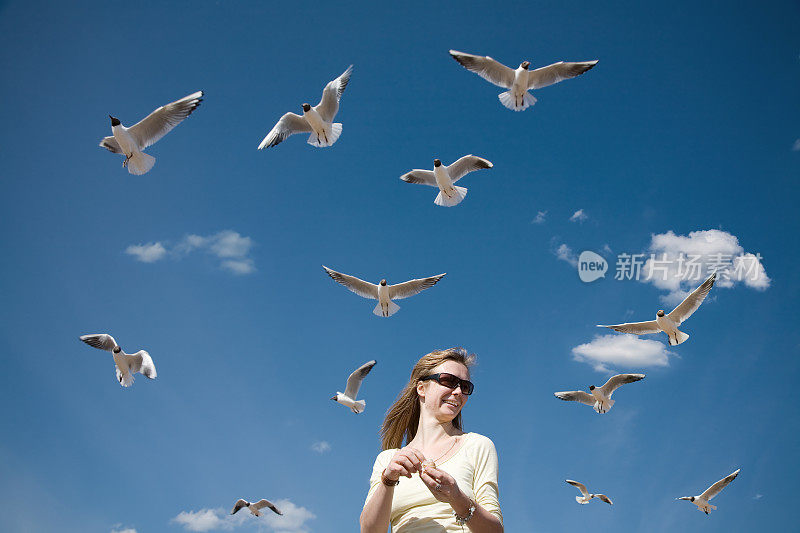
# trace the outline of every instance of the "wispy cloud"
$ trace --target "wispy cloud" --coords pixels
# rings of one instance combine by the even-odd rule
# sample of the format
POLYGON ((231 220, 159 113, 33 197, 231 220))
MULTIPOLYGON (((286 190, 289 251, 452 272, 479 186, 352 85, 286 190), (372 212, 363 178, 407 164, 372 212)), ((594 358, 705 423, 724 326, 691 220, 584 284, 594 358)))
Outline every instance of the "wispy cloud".
POLYGON ((531 223, 536 224, 541 224, 545 222, 546 221, 547 211, 538 211, 536 216, 531 222, 531 223))
POLYGON ((797 139, 794 143, 792 147, 792 150, 795 151, 800 151, 800 139, 797 139))
POLYGON ((326 441, 319 441, 312 444, 311 449, 316 452, 320 454, 330 451, 331 445, 326 441))
POLYGON ((670 291, 662 298, 666 303, 677 304, 706 277, 713 272, 718 271, 716 286, 730 288, 739 283, 758 290, 765 290, 771 285, 771 280, 767 275, 759 255, 744 251, 736 236, 722 230, 713 229, 690 232, 687 236, 678 235, 671 231, 661 234, 653 234, 642 271, 640 281, 653 284, 660 289, 670 291))
POLYGON ((154 243, 131 245, 126 248, 125 253, 134 256, 139 261, 147 263, 151 263, 159 260, 166 256, 167 251, 161 242, 154 242, 154 243))
POLYGON ((111 533, 137 533, 136 529, 134 528, 122 528, 122 524, 115 524, 112 528, 110 532, 111 533))
POLYGON ((763 494, 757 493, 752 499, 759 500, 763 498, 763 494))
POLYGON ((569 220, 573 222, 582 222, 588 219, 588 215, 585 213, 583 209, 579 209, 571 216, 569 220))
POLYGON ((553 252, 557 258, 568 263, 574 267, 577 267, 578 260, 572 249, 566 244, 562 243, 553 252))
POLYGON ((648 367, 664 367, 669 365, 669 356, 674 354, 666 350, 663 343, 653 340, 640 338, 634 335, 626 334, 613 334, 609 335, 596 336, 591 342, 579 345, 572 349, 573 358, 577 361, 589 363, 598 372, 611 372, 611 367, 615 367, 627 369, 636 369, 648 367))
POLYGON ((231 515, 224 508, 207 508, 196 511, 182 511, 170 521, 181 526, 187 531, 198 532, 204 532, 216 530, 231 531, 243 525, 256 523, 261 531, 272 533, 309 533, 307 522, 316 518, 314 514, 306 508, 296 505, 287 499, 272 501, 284 515, 277 515, 268 510, 258 518, 254 517, 245 509, 235 515, 231 515))
POLYGON ((256 270, 254 260, 248 256, 254 243, 250 237, 246 237, 232 230, 225 230, 206 236, 191 234, 186 236, 173 246, 169 247, 160 241, 146 244, 132 245, 125 250, 127 254, 132 255, 142 262, 151 263, 169 257, 179 259, 197 251, 202 251, 211 255, 220 260, 220 267, 233 273, 242 275, 251 273, 256 270))

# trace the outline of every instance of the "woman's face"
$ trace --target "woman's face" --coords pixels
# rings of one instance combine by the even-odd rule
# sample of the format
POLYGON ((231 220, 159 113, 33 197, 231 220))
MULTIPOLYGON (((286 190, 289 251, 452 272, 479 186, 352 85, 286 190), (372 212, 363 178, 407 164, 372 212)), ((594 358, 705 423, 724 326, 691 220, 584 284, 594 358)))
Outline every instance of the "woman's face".
MULTIPOLYGON (((468 399, 462 392, 460 386, 453 389, 444 386, 432 379, 418 383, 417 390, 422 402, 422 408, 430 413, 438 420, 442 422, 450 422, 458 415, 468 399)), ((429 374, 448 373, 468 381, 470 376, 467 367, 456 361, 448 360, 435 367, 429 374)))

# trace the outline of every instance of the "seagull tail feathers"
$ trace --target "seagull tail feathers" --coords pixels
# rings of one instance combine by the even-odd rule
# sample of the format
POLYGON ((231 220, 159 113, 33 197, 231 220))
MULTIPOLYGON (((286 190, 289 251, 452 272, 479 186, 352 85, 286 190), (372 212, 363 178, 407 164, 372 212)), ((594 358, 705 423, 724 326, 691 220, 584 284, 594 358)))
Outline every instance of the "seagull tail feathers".
POLYGON ((129 372, 124 374, 117 369, 117 378, 119 382, 122 387, 130 387, 134 382, 134 376, 129 372))
POLYGON ((680 344, 689 339, 689 335, 683 332, 676 330, 675 338, 669 336, 669 344, 672 346, 680 344))
POLYGON ((537 100, 534 96, 527 92, 525 92, 521 100, 516 99, 510 90, 497 95, 500 101, 505 107, 514 111, 522 111, 535 104, 537 100))
POLYGON ((615 402, 615 400, 609 399, 603 405, 598 401, 596 401, 593 407, 596 412, 600 414, 603 414, 609 411, 615 402))
POLYGON ((457 186, 453 186, 454 193, 450 196, 445 195, 441 190, 434 201, 436 205, 447 207, 451 207, 459 204, 466 197, 468 189, 464 187, 457 186))
POLYGON ((151 170, 155 163, 155 159, 154 157, 142 152, 138 152, 133 154, 129 161, 127 166, 129 173, 136 175, 142 175, 151 170))
POLYGON ((323 136, 319 136, 314 132, 311 133, 307 141, 310 145, 318 147, 327 147, 333 145, 338 139, 342 132, 343 127, 341 123, 332 123, 329 130, 327 130, 323 136))
POLYGON ((354 403, 354 404, 352 408, 351 408, 354 413, 359 414, 365 411, 365 405, 366 405, 364 400, 360 400, 355 402, 354 403))
POLYGON ((376 306, 373 310, 373 313, 378 316, 389 317, 396 313, 401 307, 390 300, 388 304, 388 311, 389 312, 385 313, 380 302, 376 306))
POLYGON ((583 505, 588 504, 588 500, 581 496, 575 496, 575 498, 578 503, 583 505))

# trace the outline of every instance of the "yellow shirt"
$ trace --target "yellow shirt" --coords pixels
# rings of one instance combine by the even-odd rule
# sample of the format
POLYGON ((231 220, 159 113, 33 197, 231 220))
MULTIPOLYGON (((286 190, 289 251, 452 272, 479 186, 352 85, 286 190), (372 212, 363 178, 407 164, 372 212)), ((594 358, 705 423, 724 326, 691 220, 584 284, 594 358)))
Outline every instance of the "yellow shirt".
MULTIPOLYGON (((498 498, 498 460, 495 446, 489 438, 476 433, 466 433, 459 449, 449 458, 436 464, 437 468, 450 474, 455 480, 463 493, 502 521, 498 498)), ((411 478, 400 477, 400 483, 394 489, 390 518, 392 533, 431 533, 462 532, 462 527, 456 524, 452 507, 448 504, 437 501, 418 475, 414 474, 411 478)), ((370 481, 370 487, 366 500, 367 502, 381 483, 381 474, 397 450, 391 449, 382 452, 377 456, 370 481)))

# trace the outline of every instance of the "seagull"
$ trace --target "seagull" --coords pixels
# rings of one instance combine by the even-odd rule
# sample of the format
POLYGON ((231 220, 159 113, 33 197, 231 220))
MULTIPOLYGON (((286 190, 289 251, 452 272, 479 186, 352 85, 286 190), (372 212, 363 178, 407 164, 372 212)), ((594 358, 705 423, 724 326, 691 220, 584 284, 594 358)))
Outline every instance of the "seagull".
POLYGON ((529 90, 539 89, 552 85, 561 81, 581 75, 595 66, 599 60, 580 62, 558 62, 532 71, 528 70, 530 66, 530 61, 523 61, 515 71, 488 56, 483 57, 454 50, 449 50, 450 55, 468 70, 472 71, 488 81, 498 86, 509 90, 500 94, 498 97, 504 106, 515 111, 522 111, 536 103, 537 99, 530 94, 529 90))
POLYGON ((639 335, 657 333, 662 331, 666 333, 671 346, 681 344, 688 339, 689 335, 678 330, 678 327, 696 311, 704 300, 714 284, 716 277, 716 271, 690 294, 669 314, 665 314, 664 310, 657 310, 656 319, 651 321, 610 325, 598 325, 598 327, 605 327, 621 332, 639 335))
POLYGON ((346 388, 344 393, 338 392, 331 399, 351 409, 354 413, 359 414, 365 410, 365 400, 355 401, 362 382, 376 364, 375 359, 366 363, 350 374, 347 380, 346 388))
POLYGON ((290 136, 297 133, 311 132, 307 142, 315 147, 328 147, 335 143, 342 131, 342 123, 331 123, 339 109, 339 101, 350 79, 354 65, 350 65, 339 77, 328 83, 323 91, 322 97, 318 105, 312 108, 308 103, 302 103, 303 116, 290 112, 283 115, 278 122, 262 141, 258 147, 259 150, 277 145, 290 136))
POLYGON ((155 162, 155 158, 141 151, 154 144, 190 115, 201 103, 203 95, 203 91, 198 91, 174 102, 158 108, 138 123, 128 128, 122 125, 120 120, 110 115, 113 135, 103 138, 99 145, 114 153, 124 154, 126 158, 122 166, 128 168, 129 173, 136 175, 143 175, 152 168, 155 162))
POLYGON ((375 299, 379 301, 373 311, 374 315, 389 317, 401 308, 391 300, 406 298, 415 295, 434 285, 447 273, 420 279, 415 279, 394 285, 387 285, 386 279, 382 279, 378 286, 355 277, 337 272, 323 265, 324 269, 333 280, 343 285, 351 291, 365 298, 375 299))
POLYGON ((584 505, 588 503, 593 498, 597 497, 602 501, 609 504, 609 505, 613 505, 613 503, 606 495, 602 494, 589 494, 585 485, 579 482, 571 480, 564 480, 568 483, 578 488, 582 494, 582 496, 576 496, 575 498, 578 503, 584 505))
POLYGON ((90 334, 80 336, 80 340, 91 346, 102 350, 111 352, 116 366, 116 375, 118 380, 123 387, 130 387, 134 382, 134 374, 138 372, 150 379, 155 379, 157 375, 154 364, 148 352, 143 349, 133 354, 125 354, 112 336, 107 334, 90 334))
POLYGON ((705 490, 701 495, 697 496, 675 498, 678 500, 686 500, 695 504, 699 508, 697 509, 708 515, 710 510, 716 510, 717 507, 708 502, 721 492, 731 481, 735 479, 740 471, 740 469, 738 469, 726 477, 718 481, 705 490))
POLYGON ((231 514, 235 514, 244 507, 247 507, 254 516, 261 516, 260 509, 267 507, 280 516, 283 514, 276 506, 266 499, 262 499, 256 503, 251 503, 243 499, 239 499, 235 504, 231 514))
POLYGON ((463 187, 454 186, 454 183, 470 172, 481 169, 492 168, 493 164, 487 160, 470 154, 462 157, 449 166, 443 166, 439 159, 434 159, 434 171, 415 169, 399 178, 408 183, 415 183, 438 187, 440 191, 434 201, 435 205, 451 207, 459 204, 466 196, 468 189, 463 187))
POLYGON ((610 410, 616 401, 611 399, 611 397, 614 391, 622 385, 635 382, 645 378, 645 374, 618 374, 610 378, 603 386, 598 388, 593 385, 589 387, 591 394, 584 391, 571 391, 555 392, 554 395, 561 400, 570 401, 577 401, 584 404, 592 406, 597 413, 603 414, 610 410))

